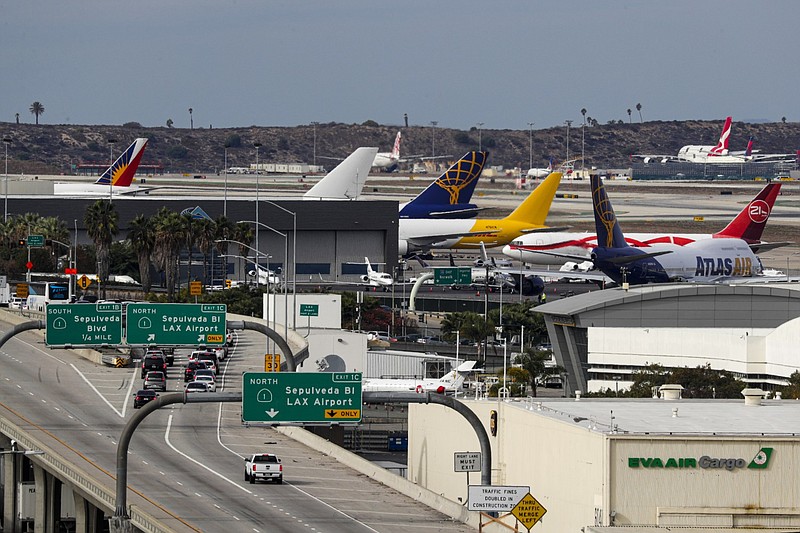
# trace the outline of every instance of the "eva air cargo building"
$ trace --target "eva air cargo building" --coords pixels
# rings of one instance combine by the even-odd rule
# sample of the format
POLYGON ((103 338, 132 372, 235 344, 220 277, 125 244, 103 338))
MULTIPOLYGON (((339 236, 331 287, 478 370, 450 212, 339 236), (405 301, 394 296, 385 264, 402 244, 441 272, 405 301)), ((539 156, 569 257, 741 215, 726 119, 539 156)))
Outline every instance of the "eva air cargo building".
MULTIPOLYGON (((762 399, 759 391, 748 389, 748 400, 614 399, 589 399, 463 400, 482 422, 491 444, 491 477, 493 486, 527 487, 546 512, 532 530, 541 533, 583 532, 608 533, 625 528, 639 532, 678 531, 685 533, 742 533, 751 531, 800 532, 800 401, 762 399)), ((439 405, 409 404, 408 478, 454 501, 468 504, 468 485, 481 485, 481 473, 454 472, 454 454, 480 451, 479 440, 464 417, 439 405)), ((504 520, 513 527, 513 515, 504 520)))

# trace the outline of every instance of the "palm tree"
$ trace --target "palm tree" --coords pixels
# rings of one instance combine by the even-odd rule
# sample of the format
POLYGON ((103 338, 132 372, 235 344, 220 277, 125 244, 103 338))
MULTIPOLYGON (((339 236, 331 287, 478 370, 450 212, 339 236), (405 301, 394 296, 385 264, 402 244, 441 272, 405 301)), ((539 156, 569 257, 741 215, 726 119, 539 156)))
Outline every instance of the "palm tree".
POLYGON ((629 125, 631 122, 631 117, 632 111, 629 107, 627 110, 627 114, 629 115, 629 125))
POLYGON ((193 110, 191 107, 188 109, 190 116, 190 129, 193 129, 193 117, 192 112, 193 114, 193 110))
POLYGON ((174 301, 178 276, 178 262, 180 249, 185 241, 183 230, 184 224, 181 215, 164 207, 155 216, 153 222, 156 261, 160 264, 165 274, 168 301, 174 301))
POLYGON ((643 121, 641 111, 642 107, 641 103, 637 103, 636 106, 636 108, 639 114, 640 118, 640 123, 644 122, 643 121))
POLYGON ((549 352, 537 350, 528 346, 523 354, 519 355, 514 362, 521 365, 527 372, 532 390, 533 397, 537 397, 537 385, 545 381, 548 377, 559 376, 564 372, 564 368, 559 366, 552 367, 548 366, 551 357, 549 352))
POLYGON ((204 284, 208 284, 208 255, 213 251, 214 240, 216 236, 216 226, 213 220, 205 218, 199 220, 195 223, 197 227, 196 240, 196 245, 198 249, 203 255, 203 262, 204 284))
POLYGON ((19 113, 15 113, 16 123, 17 124, 19 124, 19 113))
POLYGON ((130 222, 127 238, 136 254, 138 258, 140 279, 144 294, 149 293, 152 287, 152 281, 150 273, 151 257, 155 247, 155 237, 151 219, 140 214, 130 222))
POLYGON ((35 115, 36 123, 38 126, 39 122, 39 116, 44 113, 45 109, 43 105, 40 102, 36 101, 31 104, 30 108, 30 112, 35 115))
POLYGON ((87 232, 95 245, 98 264, 98 276, 102 285, 102 298, 106 299, 106 287, 109 279, 110 249, 113 238, 118 232, 118 225, 119 215, 110 201, 102 199, 90 205, 85 214, 84 219, 87 228, 87 232))
POLYGON ((580 111, 583 116, 583 120, 584 126, 586 123, 586 118, 587 110, 586 108, 582 108, 581 111, 580 111))
POLYGON ((189 213, 181 215, 183 227, 182 228, 188 257, 187 272, 187 283, 192 280, 192 275, 191 268, 192 270, 193 249, 194 249, 197 237, 197 229, 196 221, 189 213))

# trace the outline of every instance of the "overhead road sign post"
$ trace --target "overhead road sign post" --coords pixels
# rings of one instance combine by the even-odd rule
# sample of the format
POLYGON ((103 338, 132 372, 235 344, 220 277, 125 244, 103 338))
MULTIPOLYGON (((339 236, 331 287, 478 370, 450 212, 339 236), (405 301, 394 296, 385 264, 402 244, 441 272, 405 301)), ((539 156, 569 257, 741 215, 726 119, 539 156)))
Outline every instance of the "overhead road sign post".
POLYGON ((118 303, 78 304, 51 304, 46 307, 46 346, 87 346, 118 345, 122 343, 122 305, 118 303))
POLYGON ((243 376, 242 395, 242 421, 254 423, 326 423, 357 422, 361 421, 362 403, 362 374, 358 372, 339 372, 303 373, 289 372, 277 373, 255 372, 244 372, 243 376))
POLYGON ((126 310, 126 340, 128 345, 134 346, 138 345, 145 346, 150 345, 179 346, 204 344, 211 345, 223 345, 226 337, 226 304, 168 304, 130 303, 126 310))
POLYGON ((436 267, 434 270, 434 285, 470 285, 472 282, 471 271, 471 267, 436 267))

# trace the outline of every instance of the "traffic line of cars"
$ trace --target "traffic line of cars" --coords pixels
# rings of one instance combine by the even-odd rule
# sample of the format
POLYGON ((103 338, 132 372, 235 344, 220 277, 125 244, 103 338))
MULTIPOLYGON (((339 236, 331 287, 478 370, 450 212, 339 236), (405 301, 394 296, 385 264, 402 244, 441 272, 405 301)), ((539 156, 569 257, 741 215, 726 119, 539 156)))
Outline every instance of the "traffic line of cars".
MULTIPOLYGON (((233 335, 229 332, 224 346, 218 347, 201 347, 191 352, 188 358, 188 363, 183 369, 184 389, 187 393, 202 392, 217 392, 217 371, 220 361, 224 361, 227 357, 229 348, 233 346, 233 335)), ((137 409, 158 397, 158 392, 167 392, 168 368, 174 364, 174 349, 149 348, 142 357, 141 374, 143 381, 142 388, 135 393, 133 407, 137 409)))

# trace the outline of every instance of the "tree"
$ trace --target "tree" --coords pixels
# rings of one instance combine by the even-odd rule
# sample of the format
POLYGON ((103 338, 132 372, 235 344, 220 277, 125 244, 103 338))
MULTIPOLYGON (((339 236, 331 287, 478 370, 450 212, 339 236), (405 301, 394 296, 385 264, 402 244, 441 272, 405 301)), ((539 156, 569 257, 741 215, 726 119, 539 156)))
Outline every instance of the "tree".
POLYGON ((629 107, 627 110, 627 114, 629 115, 629 125, 631 122, 631 117, 632 111, 629 107))
POLYGON ((118 225, 119 215, 110 201, 102 199, 90 205, 85 214, 84 219, 87 229, 87 233, 94 243, 98 265, 98 276, 102 285, 102 298, 106 299, 106 289, 109 277, 110 257, 111 242, 118 231, 118 225))
POLYGON ((40 102, 36 101, 31 104, 30 108, 30 112, 35 115, 35 122, 38 126, 39 122, 39 116, 44 113, 45 109, 43 105, 40 102))
POLYGON ((197 231, 196 236, 196 245, 198 249, 203 255, 203 261, 204 283, 208 284, 207 275, 209 271, 208 266, 208 256, 212 253, 216 231, 216 224, 210 219, 205 218, 195 221, 197 231))
POLYGON ((785 125, 787 120, 785 116, 781 118, 781 122, 785 125))
POLYGON ((15 113, 16 124, 19 124, 19 113, 15 113))
POLYGON ((174 123, 172 119, 170 117, 168 120, 167 118, 166 124, 167 128, 173 128, 174 123))
POLYGON ((636 106, 637 111, 638 111, 640 118, 640 123, 644 122, 643 121, 642 115, 641 111, 642 107, 641 103, 637 103, 636 106))
POLYGON ((190 130, 193 130, 193 110, 191 107, 188 109, 190 116, 190 130))
POLYGON ((192 215, 187 213, 182 215, 182 219, 183 225, 182 230, 185 241, 185 245, 187 249, 188 260, 187 261, 187 283, 192 280, 192 267, 193 251, 196 242, 198 227, 195 223, 196 222, 192 215))
POLYGON ((515 363, 520 364, 523 369, 527 371, 533 397, 537 397, 537 384, 544 382, 548 377, 559 376, 564 372, 564 367, 547 365, 551 358, 551 352, 547 351, 537 350, 533 348, 527 348, 521 355, 517 356, 515 363))
POLYGON ((800 399, 800 371, 796 371, 791 374, 789 381, 789 385, 781 389, 782 396, 786 399, 800 399))
MULTIPOLYGON (((243 257, 249 257, 249 249, 244 245, 248 245, 253 241, 254 235, 253 227, 248 222, 239 222, 234 225, 232 240, 237 241, 241 243, 238 248, 238 254, 243 257)), ((260 259, 259 257, 255 257, 253 262, 257 265, 260 259)), ((248 265, 244 265, 245 271, 248 265)), ((258 278, 256 275, 256 283, 258 282, 258 278)))
POLYGON ((127 238, 137 256, 139 269, 139 275, 142 289, 145 294, 151 291, 152 283, 150 272, 151 260, 155 245, 155 237, 150 219, 141 214, 133 219, 130 223, 127 238))
POLYGON ((155 244, 155 259, 164 272, 167 292, 167 299, 171 302, 175 300, 175 296, 178 277, 178 262, 180 250, 184 242, 183 227, 183 221, 178 213, 169 211, 165 206, 154 216, 153 225, 155 244))
POLYGON ((583 116, 583 120, 585 126, 586 123, 586 118, 587 110, 586 108, 582 108, 581 111, 580 111, 583 116))

